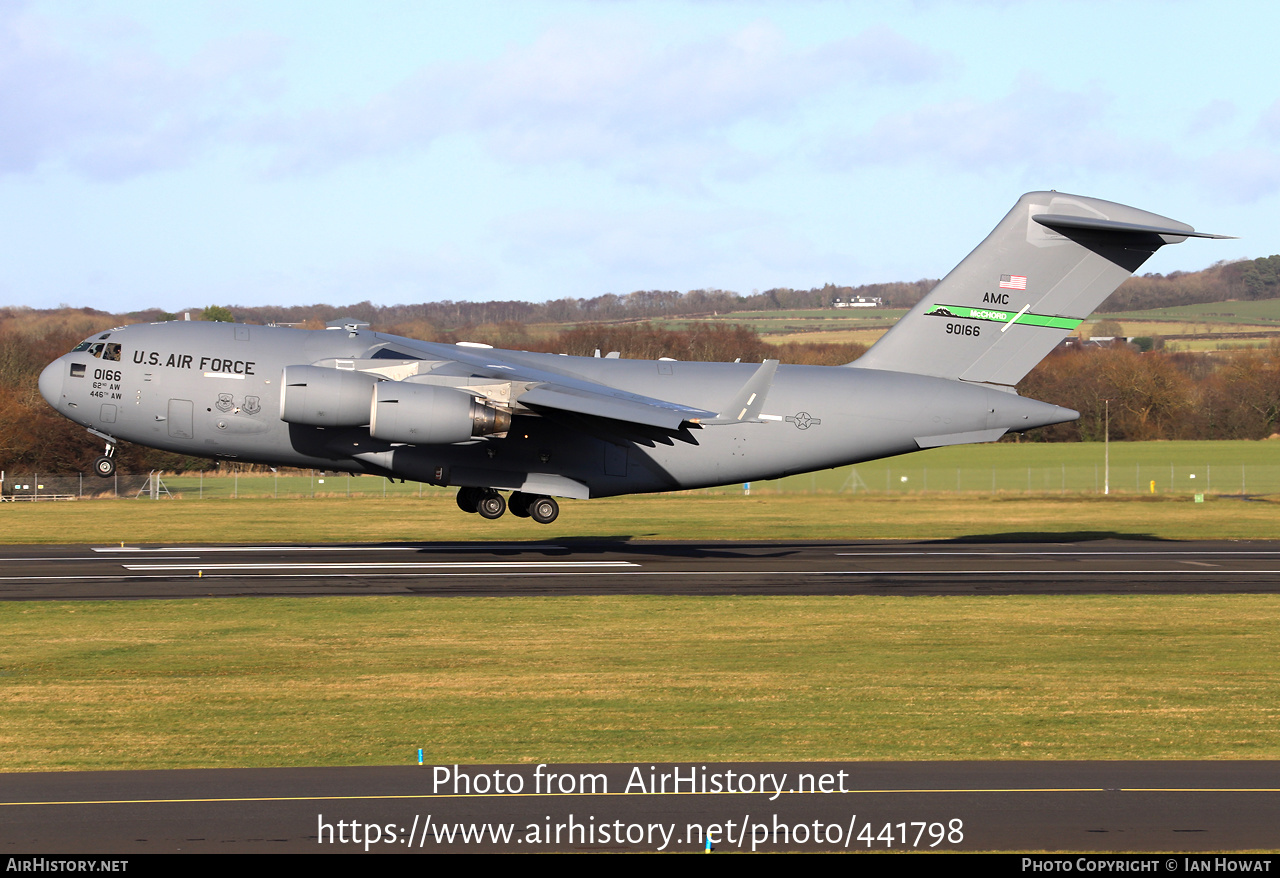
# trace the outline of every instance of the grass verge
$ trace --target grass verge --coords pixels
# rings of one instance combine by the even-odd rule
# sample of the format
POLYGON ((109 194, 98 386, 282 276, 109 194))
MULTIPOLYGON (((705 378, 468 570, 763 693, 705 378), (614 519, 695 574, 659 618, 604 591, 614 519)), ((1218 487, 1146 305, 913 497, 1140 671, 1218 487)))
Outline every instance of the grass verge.
POLYGON ((1183 498, 1152 497, 936 495, 881 496, 772 494, 761 496, 698 494, 646 496, 562 502, 561 517, 549 527, 508 516, 495 523, 459 512, 450 493, 437 492, 422 498, 351 498, 209 500, 103 500, 82 502, 5 504, 0 541, 11 544, 65 543, 352 542, 365 541, 611 539, 916 539, 983 537, 1004 540, 1032 540, 1044 537, 1146 539, 1274 539, 1280 536, 1280 510, 1275 502, 1210 497, 1202 504, 1183 498))
POLYGON ((0 650, 7 702, 0 719, 6 771, 29 770, 405 763, 423 746, 431 763, 699 760, 1147 759, 1280 758, 1280 673, 1271 657, 1280 629, 1280 598, 1264 596, 881 598, 340 598, 54 604, 13 603, 0 606, 6 637, 0 650))
MULTIPOLYGON (((1280 758, 1279 677, 1272 655, 1280 624, 1280 597, 1256 596, 895 598, 861 597, 338 598, 0 604, 0 665, 7 703, 0 720, 6 771, 393 763, 409 761, 421 745, 431 762, 978 759, 1153 759, 1280 758)), ((1276 538, 1276 503, 1211 498, 1202 504, 1172 498, 784 495, 670 495, 565 503, 562 519, 549 528, 510 518, 492 524, 460 513, 447 493, 422 498, 187 501, 122 500, 59 504, 5 504, 5 542, 135 543, 509 539, 859 539, 866 538, 1093 539, 1276 538)))

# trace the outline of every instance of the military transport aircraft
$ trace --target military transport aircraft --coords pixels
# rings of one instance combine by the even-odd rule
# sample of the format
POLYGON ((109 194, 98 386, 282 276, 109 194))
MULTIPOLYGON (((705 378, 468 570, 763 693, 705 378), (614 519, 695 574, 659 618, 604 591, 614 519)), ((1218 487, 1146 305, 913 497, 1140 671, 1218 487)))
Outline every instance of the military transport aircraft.
POLYGON ((989 236, 859 360, 841 367, 780 366, 778 361, 719 363, 631 360, 495 350, 486 345, 429 343, 370 331, 367 324, 350 322, 319 331, 242 324, 176 322, 120 327, 93 336, 45 368, 39 391, 54 408, 107 442, 94 467, 100 476, 113 474, 115 444, 121 439, 188 455, 372 474, 458 488, 458 507, 494 520, 507 511, 548 524, 559 515, 555 497, 584 498, 693 488, 773 478, 948 445, 993 441, 1003 434, 1077 419, 1078 412, 1019 396, 1013 386, 1160 246, 1193 237, 1215 238, 1176 221, 1123 205, 1050 191, 1025 194, 989 236))

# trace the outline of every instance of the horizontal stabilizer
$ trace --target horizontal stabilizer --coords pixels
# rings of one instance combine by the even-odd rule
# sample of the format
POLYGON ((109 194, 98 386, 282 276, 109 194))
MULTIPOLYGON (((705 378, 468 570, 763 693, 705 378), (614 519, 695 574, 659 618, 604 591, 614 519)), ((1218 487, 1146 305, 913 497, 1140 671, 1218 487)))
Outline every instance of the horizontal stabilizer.
POLYGON ((918 448, 922 449, 964 444, 993 442, 1009 431, 1020 432, 1049 425, 1068 422, 1079 418, 1079 412, 1003 390, 996 385, 987 385, 983 390, 986 394, 984 422, 966 424, 970 429, 955 430, 950 420, 944 419, 935 425, 945 432, 916 434, 913 438, 918 448))
POLYGON ((1033 217, 1035 221, 1045 226, 1056 229, 1071 228, 1135 234, 1151 234, 1181 238, 1192 237, 1215 239, 1231 239, 1231 236, 1213 234, 1194 231, 1188 227, 1164 227, 1132 223, 1119 222, 1089 217, 1051 214, 1040 214, 1033 217))
POLYGON ((914 441, 920 449, 940 447, 963 444, 969 444, 993 442, 999 439, 1008 431, 1002 427, 993 429, 920 437, 916 437, 914 441))

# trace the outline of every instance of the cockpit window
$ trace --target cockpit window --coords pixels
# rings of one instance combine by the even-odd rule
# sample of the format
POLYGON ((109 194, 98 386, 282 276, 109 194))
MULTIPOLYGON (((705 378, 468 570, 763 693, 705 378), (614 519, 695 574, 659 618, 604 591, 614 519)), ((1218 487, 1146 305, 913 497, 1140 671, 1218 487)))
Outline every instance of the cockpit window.
POLYGON ((117 362, 121 360, 122 345, 118 343, 105 343, 106 339, 110 337, 111 331, 98 336, 96 341, 92 338, 79 343, 72 352, 87 352, 94 357, 117 362))

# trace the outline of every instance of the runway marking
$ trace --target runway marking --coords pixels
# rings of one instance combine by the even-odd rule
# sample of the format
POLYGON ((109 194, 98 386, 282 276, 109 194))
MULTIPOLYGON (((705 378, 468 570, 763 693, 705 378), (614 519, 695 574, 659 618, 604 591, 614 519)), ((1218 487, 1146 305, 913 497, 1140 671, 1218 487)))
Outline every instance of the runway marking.
POLYGON ((502 551, 518 549, 535 551, 552 550, 566 550, 563 546, 547 544, 511 543, 465 543, 461 544, 429 544, 406 546, 242 546, 235 547, 221 546, 208 547, 186 546, 180 548, 130 547, 92 547, 91 551, 99 553, 141 553, 182 551, 205 553, 228 552, 342 552, 449 551, 461 550, 502 551))
MULTIPOLYGON (((624 576, 758 577, 767 576, 811 576, 896 577, 1031 576, 1042 578, 1093 578, 1120 575, 1145 576, 1234 576, 1245 573, 1251 576, 1280 575, 1280 570, 1154 570, 1056 571, 1008 569, 964 571, 839 570, 835 571, 795 570, 766 571, 748 570, 711 571, 695 570, 683 571, 644 570, 632 562, 530 562, 525 563, 511 562, 509 566, 479 562, 424 563, 380 566, 431 570, 380 573, 384 578, 441 576, 474 577, 501 575, 517 577, 575 576, 579 577, 624 576), (616 567, 612 571, 561 570, 541 572, 520 567, 566 567, 572 565, 616 567), (495 572, 464 572, 467 567, 493 568, 495 572)), ((328 574, 335 578, 352 578, 361 574, 342 570, 373 570, 380 565, 196 565, 123 566, 130 574, 22 576, 0 576, 0 582, 74 581, 150 579, 171 579, 162 571, 179 572, 215 571, 214 575, 204 575, 204 579, 219 578, 219 571, 225 575, 261 569, 260 578, 309 578, 317 574, 271 572, 272 566, 290 570, 340 568, 328 574)))
MULTIPOLYGON (((118 805, 320 801, 483 799, 614 797, 772 795, 767 791, 744 791, 735 790, 717 792, 673 791, 630 793, 624 791, 610 792, 544 792, 514 793, 378 794, 339 796, 327 795, 189 798, 0 802, 0 807, 118 805)), ((923 795, 1053 793, 1251 793, 1280 793, 1279 788, 1126 788, 1089 787, 1085 788, 979 788, 915 789, 911 788, 846 790, 839 795, 923 795)), ((803 795, 826 796, 830 793, 791 790, 780 791, 779 795, 803 795)))
MULTIPOLYGON (((575 548, 556 544, 504 543, 478 543, 377 546, 243 546, 121 547, 91 547, 90 551, 101 554, 141 554, 170 552, 199 553, 354 552, 491 551, 571 551, 575 548)), ((1153 556, 1162 557, 1185 556, 1280 556, 1280 550, 1122 550, 1084 551, 971 551, 967 550, 836 552, 835 557, 1021 557, 1032 556, 1093 557, 1153 556)), ((5 560, 50 560, 46 558, 22 558, 5 560)))
MULTIPOLYGON (((29 562, 45 563, 50 562, 60 563, 65 562, 102 562, 103 559, 95 557, 75 557, 61 558, 54 556, 23 558, 12 558, 0 556, 0 562, 6 563, 29 562)), ((198 559, 200 555, 177 555, 170 557, 160 558, 154 560, 172 561, 198 559)))
POLYGON ((509 570, 523 568, 568 568, 605 567, 612 568, 639 567, 637 563, 624 561, 564 561, 496 562, 428 562, 376 563, 256 564, 251 563, 206 565, 193 564, 181 565, 121 565, 128 571, 217 571, 286 570, 306 569, 311 570, 353 570, 436 569, 494 569, 509 570))
POLYGON ((836 557, 917 556, 968 557, 992 556, 996 557, 1019 556, 1039 556, 1048 555, 1077 557, 1147 555, 1159 556, 1194 555, 1234 556, 1239 555, 1280 555, 1280 551, 1270 550, 1168 550, 1082 551, 980 551, 950 550, 948 551, 895 551, 873 552, 835 552, 836 557))
MULTIPOLYGON (((987 575, 1057 577, 1136 575, 1176 575, 1189 576, 1245 573, 1251 575, 1280 575, 1280 570, 1252 570, 1230 571, 1219 570, 1152 569, 1092 571, 1050 571, 1026 569, 1001 569, 950 571, 928 570, 913 571, 893 570, 786 570, 770 571, 748 570, 642 570, 639 563, 618 561, 602 562, 440 562, 369 564, 300 564, 156 565, 122 566, 129 571, 167 571, 224 570, 228 571, 292 569, 345 570, 425 568, 440 569, 490 568, 511 569, 517 574, 524 572, 518 568, 569 567, 601 567, 624 568, 627 575, 686 576, 702 577, 719 576, 897 576, 942 577, 987 575)), ((573 575, 612 575, 608 573, 582 572, 573 575)))

